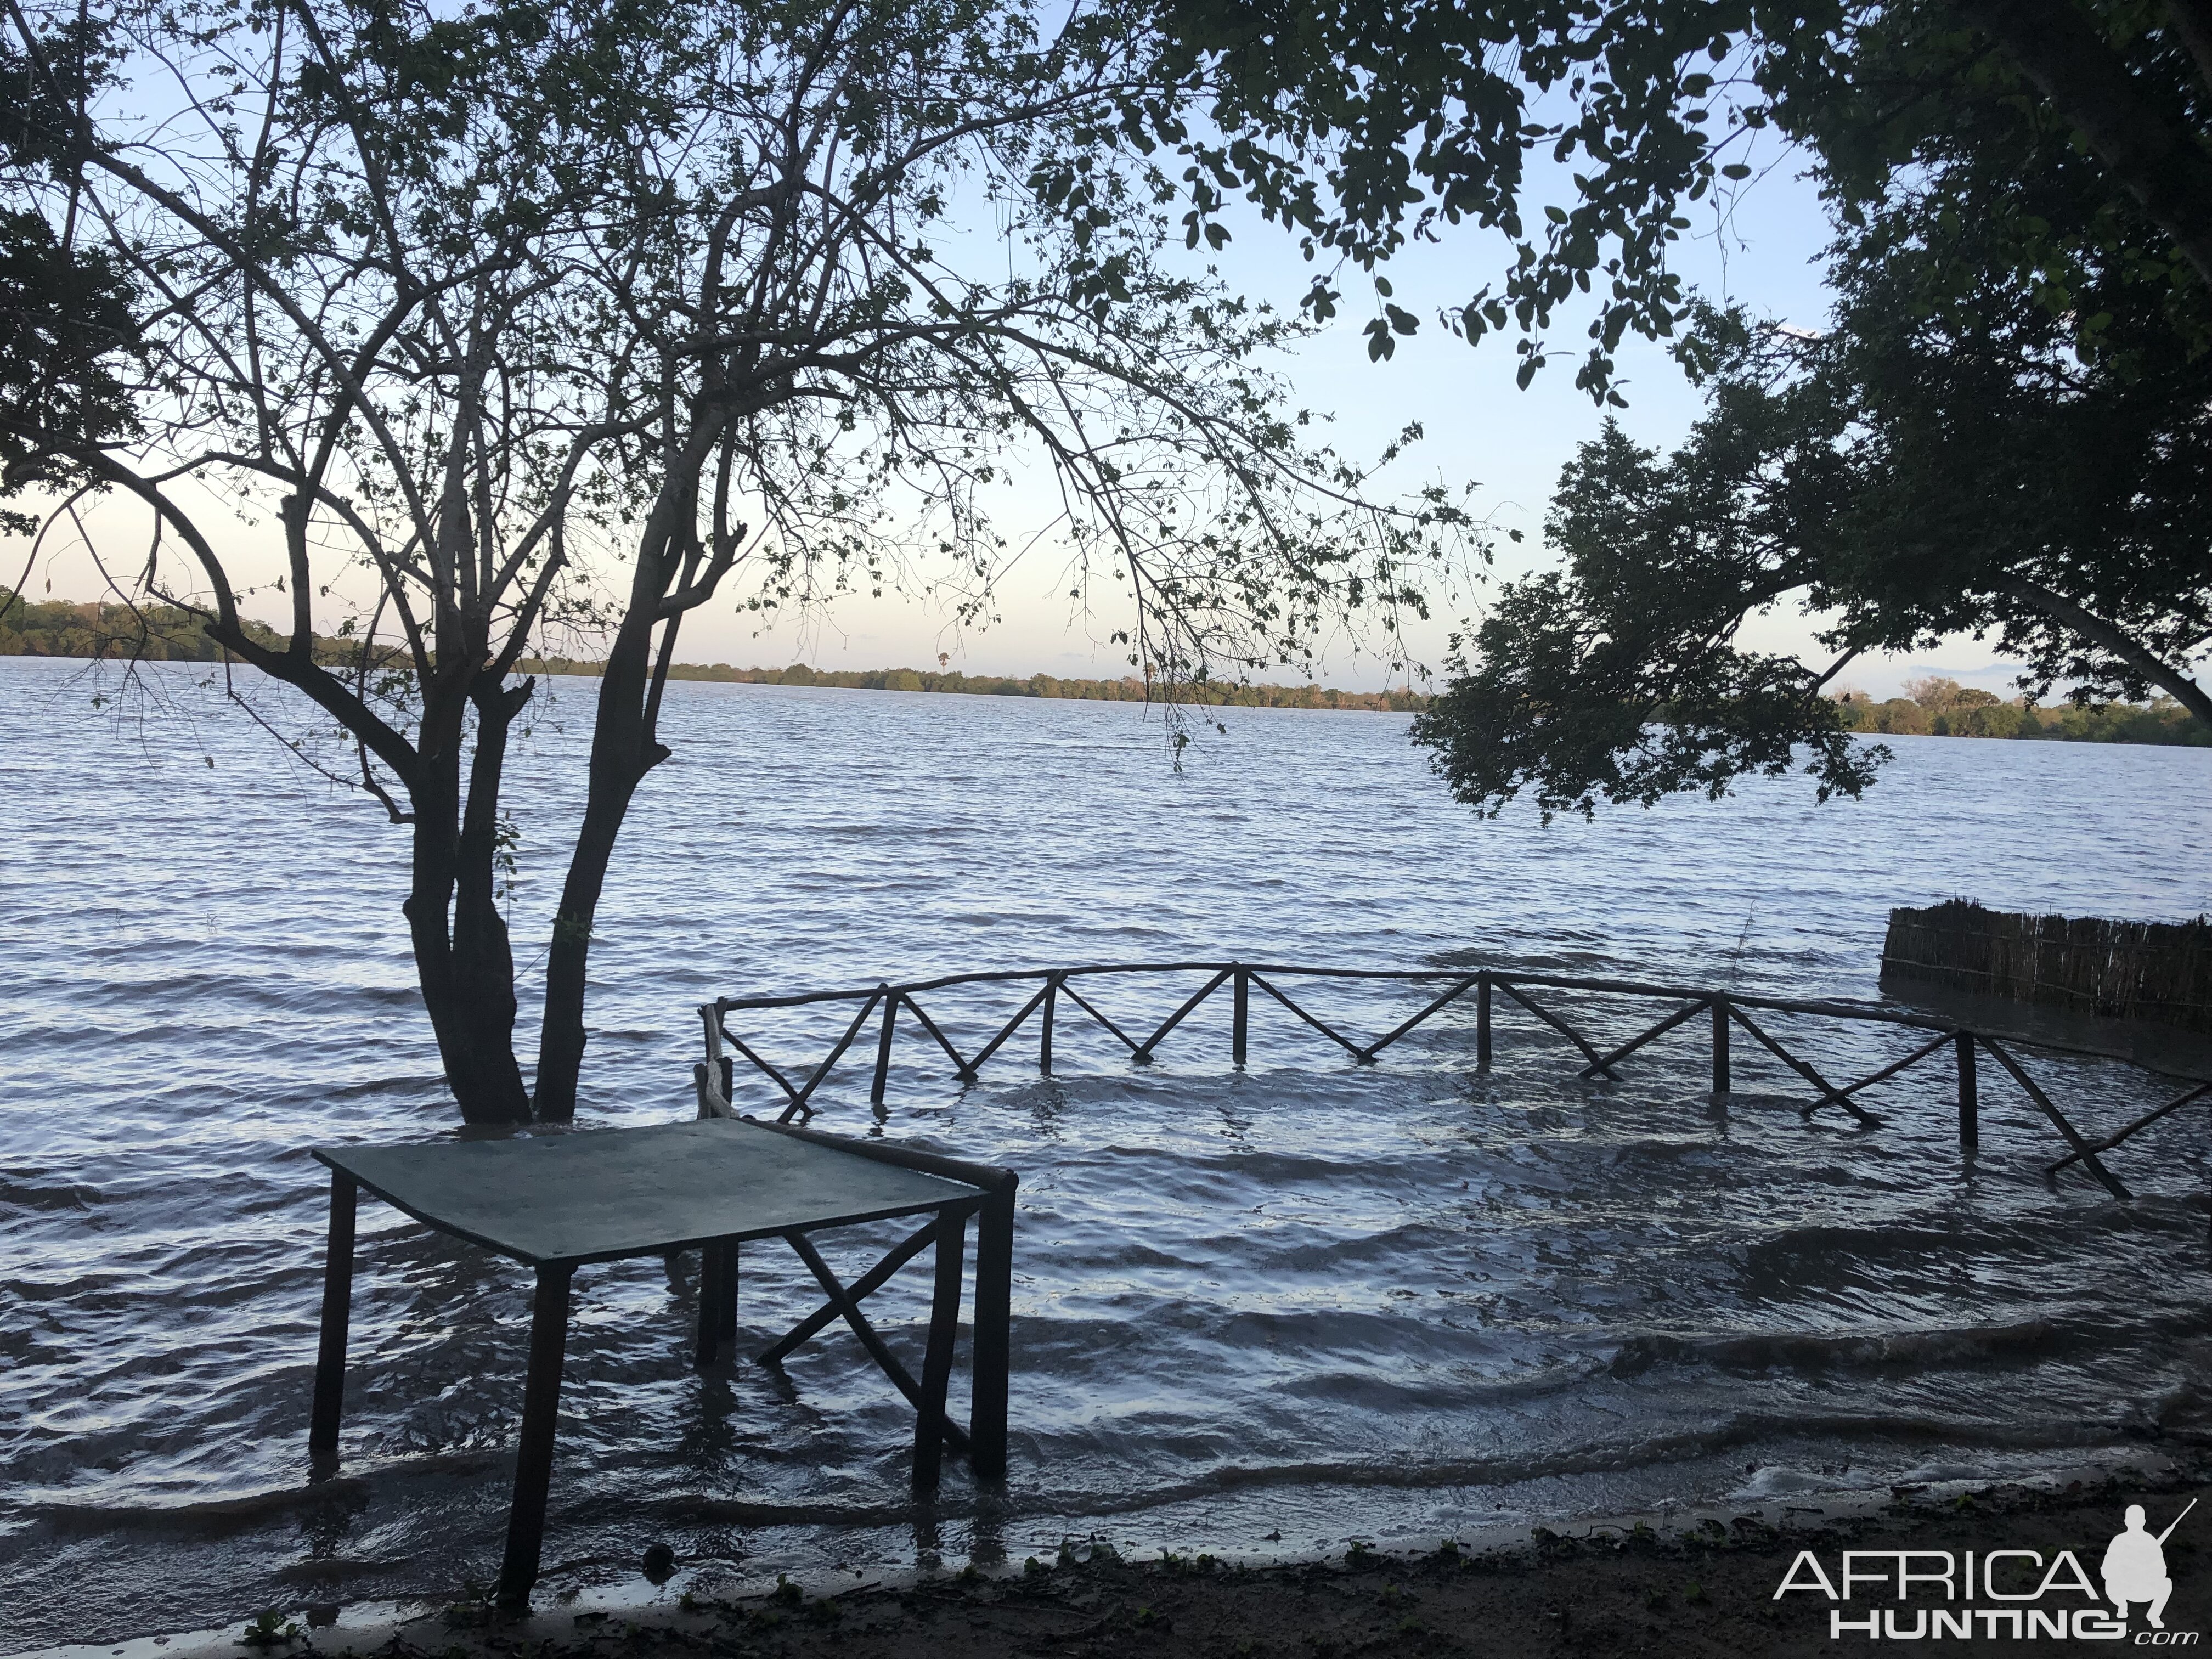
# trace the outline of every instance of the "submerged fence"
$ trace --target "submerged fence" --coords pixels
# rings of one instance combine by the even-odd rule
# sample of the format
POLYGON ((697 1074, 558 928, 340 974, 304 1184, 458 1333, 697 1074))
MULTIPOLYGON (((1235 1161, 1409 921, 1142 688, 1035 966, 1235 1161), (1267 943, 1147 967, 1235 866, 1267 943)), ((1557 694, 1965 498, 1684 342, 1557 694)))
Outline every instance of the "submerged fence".
POLYGON ((2212 1035, 2212 921, 2162 924, 1996 912, 1964 900, 1926 908, 1893 909, 1882 954, 1884 981, 1916 981, 1975 994, 2000 996, 2100 1017, 2146 1021, 2212 1035))
MULTIPOLYGON (((2069 1150, 2045 1167, 2049 1177, 2077 1163, 2118 1199, 2132 1196, 2102 1157, 2149 1126, 2212 1092, 2212 1079, 2185 1079, 2186 1091, 2106 1136, 2087 1138, 2008 1048, 1991 1036, 1936 1016, 1867 1005, 1489 968, 1370 969, 1236 963, 1188 962, 990 971, 841 990, 723 999, 701 1006, 707 1059, 695 1069, 702 1115, 732 1115, 738 1058, 777 1089, 781 1121, 811 1116, 818 1092, 877 1017, 870 1101, 884 1104, 902 1013, 967 1085, 1033 1024, 1036 1071, 1052 1074, 1055 1028, 1063 1018, 1084 1019, 1111 1036, 1137 1064, 1147 1064, 1194 1012, 1218 994, 1231 998, 1230 1060, 1246 1065, 1255 1006, 1275 1005, 1366 1065, 1446 1010, 1473 998, 1476 1065, 1489 1068, 1498 1037, 1493 1014, 1502 999, 1558 1034, 1583 1055, 1582 1078, 1618 1079, 1620 1065, 1652 1042, 1705 1017, 1714 1097, 1731 1093, 1734 1034, 1740 1030, 1789 1068, 1814 1094, 1800 1109, 1806 1117, 1831 1106, 1870 1129, 1881 1121, 1856 1097, 1948 1050, 1954 1078, 1959 1145, 1970 1151, 1979 1143, 1979 1055, 1993 1060, 2051 1125, 2069 1150), (1909 1054, 1838 1086, 1753 1017, 1765 1014, 1874 1023, 1929 1034, 1909 1054), (732 1015, 841 1003, 858 1006, 827 1054, 797 1082, 736 1030, 732 1015), (1315 1014, 1284 988, 1330 981, 1428 990, 1427 1000, 1377 1037, 1364 1041, 1315 1014), (963 1053, 920 999, 963 987, 1037 988, 973 1053, 963 1053), (1139 1036, 1101 1009, 1102 987, 1116 977, 1205 974, 1204 984, 1139 1036), (1604 1047, 1534 993, 1555 991, 1678 1005, 1632 1036, 1604 1047)), ((2071 1053, 2062 1044, 2033 1045, 2071 1053)))

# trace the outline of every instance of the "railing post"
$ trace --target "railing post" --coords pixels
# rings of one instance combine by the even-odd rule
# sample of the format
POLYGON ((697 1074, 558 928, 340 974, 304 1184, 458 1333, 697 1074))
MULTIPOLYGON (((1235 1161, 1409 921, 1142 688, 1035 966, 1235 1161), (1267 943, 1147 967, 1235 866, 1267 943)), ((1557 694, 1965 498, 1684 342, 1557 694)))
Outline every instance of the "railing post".
POLYGON ((1051 1075, 1053 1069, 1053 1039, 1057 994, 1062 976, 1057 972, 1048 975, 1045 995, 1041 1012, 1038 1066, 1041 1075, 1051 1075))
POLYGON ((886 984, 884 988, 884 1006, 871 1094, 872 1105, 881 1106, 885 1099, 899 995, 886 984))
POLYGON ((1726 999, 1717 997, 1711 1001, 1711 1092, 1717 1098, 1731 1093, 1730 1042, 1730 1017, 1726 999))
POLYGON ((1240 963, 1234 968, 1233 982, 1232 1062, 1237 1069, 1244 1068, 1247 1060, 1249 1023, 1249 970, 1240 963))
POLYGON ((1972 1033, 1961 1031, 1954 1039, 1958 1087, 1959 1137, 1962 1150, 1973 1151, 1978 1145, 1978 1108, 1976 1061, 1976 1040, 1972 1033))
POLYGON ((717 1003, 702 1005, 698 1010, 705 1027, 705 1066, 712 1069, 698 1073, 700 1118, 719 1115, 733 1115, 734 1059, 724 1052, 720 1005, 717 1003), (709 1098, 709 1078, 720 1080, 719 1112, 709 1098))
POLYGON ((1478 1067, 1486 1070, 1491 1066, 1492 1057, 1492 981, 1490 970, 1485 969, 1480 973, 1478 994, 1477 1048, 1478 1067))

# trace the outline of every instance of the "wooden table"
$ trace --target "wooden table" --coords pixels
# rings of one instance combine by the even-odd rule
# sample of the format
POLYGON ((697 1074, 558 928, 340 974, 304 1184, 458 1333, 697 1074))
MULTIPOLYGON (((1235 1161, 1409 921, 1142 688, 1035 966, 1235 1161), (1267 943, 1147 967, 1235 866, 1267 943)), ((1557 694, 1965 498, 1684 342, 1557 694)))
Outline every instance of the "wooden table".
POLYGON ((430 1226, 532 1266, 537 1278, 520 1444, 499 1598, 509 1608, 526 1606, 538 1569, 552 1460, 572 1276, 581 1265, 696 1248, 703 1251, 697 1355, 703 1365, 735 1334, 738 1247, 744 1241, 781 1237, 799 1254, 823 1290, 826 1304, 758 1358, 771 1364, 841 1316, 916 1411, 913 1482, 924 1493, 936 1488, 944 1445, 965 1452, 977 1477, 996 1480, 1005 1472, 1014 1172, 895 1146, 749 1120, 712 1118, 637 1128, 477 1140, 316 1149, 314 1156, 332 1170, 329 1240, 310 1437, 311 1456, 325 1470, 335 1464, 343 1394, 357 1191, 364 1188, 430 1226), (894 1357, 859 1304, 929 1245, 934 1245, 934 1284, 926 1352, 919 1381, 894 1357), (849 1287, 839 1281, 807 1236, 817 1231, 901 1217, 927 1217, 927 1224, 849 1287), (978 1217, 970 1420, 964 1433, 945 1410, 961 1299, 965 1225, 978 1217))

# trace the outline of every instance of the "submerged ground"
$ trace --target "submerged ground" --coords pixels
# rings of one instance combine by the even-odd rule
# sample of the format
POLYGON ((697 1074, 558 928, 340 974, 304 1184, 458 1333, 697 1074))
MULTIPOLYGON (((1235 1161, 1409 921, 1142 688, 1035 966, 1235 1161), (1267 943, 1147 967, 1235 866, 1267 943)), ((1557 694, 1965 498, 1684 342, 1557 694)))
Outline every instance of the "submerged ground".
MULTIPOLYGON (((1008 1064, 963 1094, 921 1047, 902 1047, 885 1132, 1021 1168, 1014 1476, 1000 1495, 953 1480, 931 1510, 905 1498, 902 1410, 848 1341, 820 1340, 780 1372, 689 1366, 690 1267, 635 1263, 583 1274, 547 1554, 554 1589, 635 1589, 641 1548, 665 1539, 687 1563, 670 1592, 1054 1555, 1065 1536, 1188 1553, 1273 1542, 1305 1552, 1686 1504, 1823 1503, 1868 1488, 2134 1464, 2195 1443, 2211 1370, 2201 1120, 2185 1113, 2115 1158, 2143 1198, 2123 1206, 2078 1179, 2044 1185, 2051 1131, 1992 1080, 1978 1158, 1956 1151, 1944 1069, 1908 1074, 1872 1133, 1797 1115, 1787 1073, 1739 1055, 1739 1097, 1715 1110, 1695 1041, 1659 1048, 1613 1085, 1580 1083, 1565 1045, 1525 1018, 1501 1021, 1498 1066, 1479 1075, 1459 1011, 1378 1066, 1355 1071, 1279 1010, 1257 1016, 1251 1069, 1228 1071, 1224 1008, 1209 1007, 1143 1073, 1062 1030, 1057 1079, 1008 1064)), ((418 1138, 449 1128, 397 927, 404 842, 187 683, 140 728, 105 726, 62 663, 0 661, 0 1648, 209 1625, 258 1607, 438 1602, 490 1574, 520 1388, 525 1275, 373 1206, 365 1210, 343 1483, 302 1488, 321 1188, 306 1148, 325 1140, 418 1138)), ((2212 811, 2212 754, 1912 740, 1867 804, 1819 808, 1790 784, 1587 825, 1478 823, 1445 802, 1388 715, 1250 712, 1179 775, 1132 708, 693 684, 670 690, 676 763, 653 778, 627 838, 596 967, 590 1121, 644 1122, 689 1113, 695 1003, 718 993, 859 982, 946 969, 1209 956, 1391 965, 1476 961, 1871 998, 1887 908, 1965 894, 2001 908, 2178 918, 2212 907, 2212 875, 2191 848, 2212 811)), ((586 688, 567 688, 521 766, 520 940, 541 932, 568 799, 532 793, 578 744, 586 688)), ((2160 1099, 2159 1080, 2113 1065, 2043 1058, 2039 1073, 2100 1126, 2160 1099)), ((742 1333, 757 1347, 812 1305, 795 1260, 747 1252, 742 1333)), ((1806 1031, 1808 1049, 1839 1073, 1903 1051, 1878 1031, 1806 1031)), ((1342 989, 1315 1002, 1371 1035, 1411 1005, 1342 989)), ((828 1046, 833 1016, 759 1028, 793 1061, 828 1046)), ((817 1123, 858 1133, 872 1124, 857 1073, 817 1123)), ((1173 1005, 1164 988, 1113 992, 1117 1018, 1173 1005)), ((921 1305, 914 1292, 883 1304, 895 1343, 921 1305)), ((999 1005, 943 1009, 972 1038, 999 1005)))

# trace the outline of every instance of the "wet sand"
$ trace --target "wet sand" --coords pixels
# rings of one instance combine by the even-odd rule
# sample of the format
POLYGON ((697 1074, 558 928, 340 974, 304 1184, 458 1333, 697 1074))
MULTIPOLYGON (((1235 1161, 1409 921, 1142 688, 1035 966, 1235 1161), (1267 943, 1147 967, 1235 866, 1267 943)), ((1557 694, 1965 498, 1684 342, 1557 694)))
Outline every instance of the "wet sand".
MULTIPOLYGON (((968 1572, 818 1596, 793 1583, 769 1595, 623 1615, 544 1610, 522 1626, 495 1626, 471 1607, 373 1637, 320 1635, 319 1653, 465 1659, 489 1653, 543 1659, 996 1659, 1000 1656, 1139 1656, 1146 1659, 1346 1659, 1353 1655, 1468 1654, 1509 1659, 1554 1655, 1806 1656, 1887 1647, 1889 1631, 1831 1632, 1831 1610, 1854 1622, 1892 1611, 1908 1640, 1924 1611, 1978 1609, 1971 1639, 1937 1635, 1942 1652, 2051 1651, 2051 1627, 2028 1625, 2024 1609, 2039 1608, 2066 1620, 2066 1651, 2206 1644, 2212 1625, 2212 1501, 2185 1516, 2165 1546, 2173 1589, 2159 1641, 2138 1604, 2124 1633, 2073 1636, 2088 1597, 2068 1589, 2008 1603, 1978 1584, 1971 1604, 1923 1585, 1901 1604, 1893 1586, 1859 1584, 1847 1606, 1814 1589, 1775 1596, 1785 1576, 1809 1583, 1799 1552, 1808 1550, 1830 1580, 1841 1576, 1843 1552, 1964 1552, 2034 1551, 2038 1560, 2008 1560, 1996 1589, 2024 1594, 2069 1550, 2093 1582, 2128 1503, 2142 1502, 2154 1533, 2212 1489, 2200 1468, 2184 1481, 2039 1492, 2014 1486, 1942 1500, 1909 1492, 1876 1514, 1778 1528, 1752 1517, 1711 1517, 1665 1530, 1578 1528, 1480 1553, 1449 1546, 1413 1557, 1367 1553, 1296 1565, 1242 1568, 1201 1558, 1130 1562, 1079 1547, 1002 1577, 968 1572)), ((1895 1563, 1861 1555, 1861 1571, 1895 1573, 1895 1563)), ((1942 1559, 1925 1553, 1915 1569, 1936 1571, 1942 1559)))

